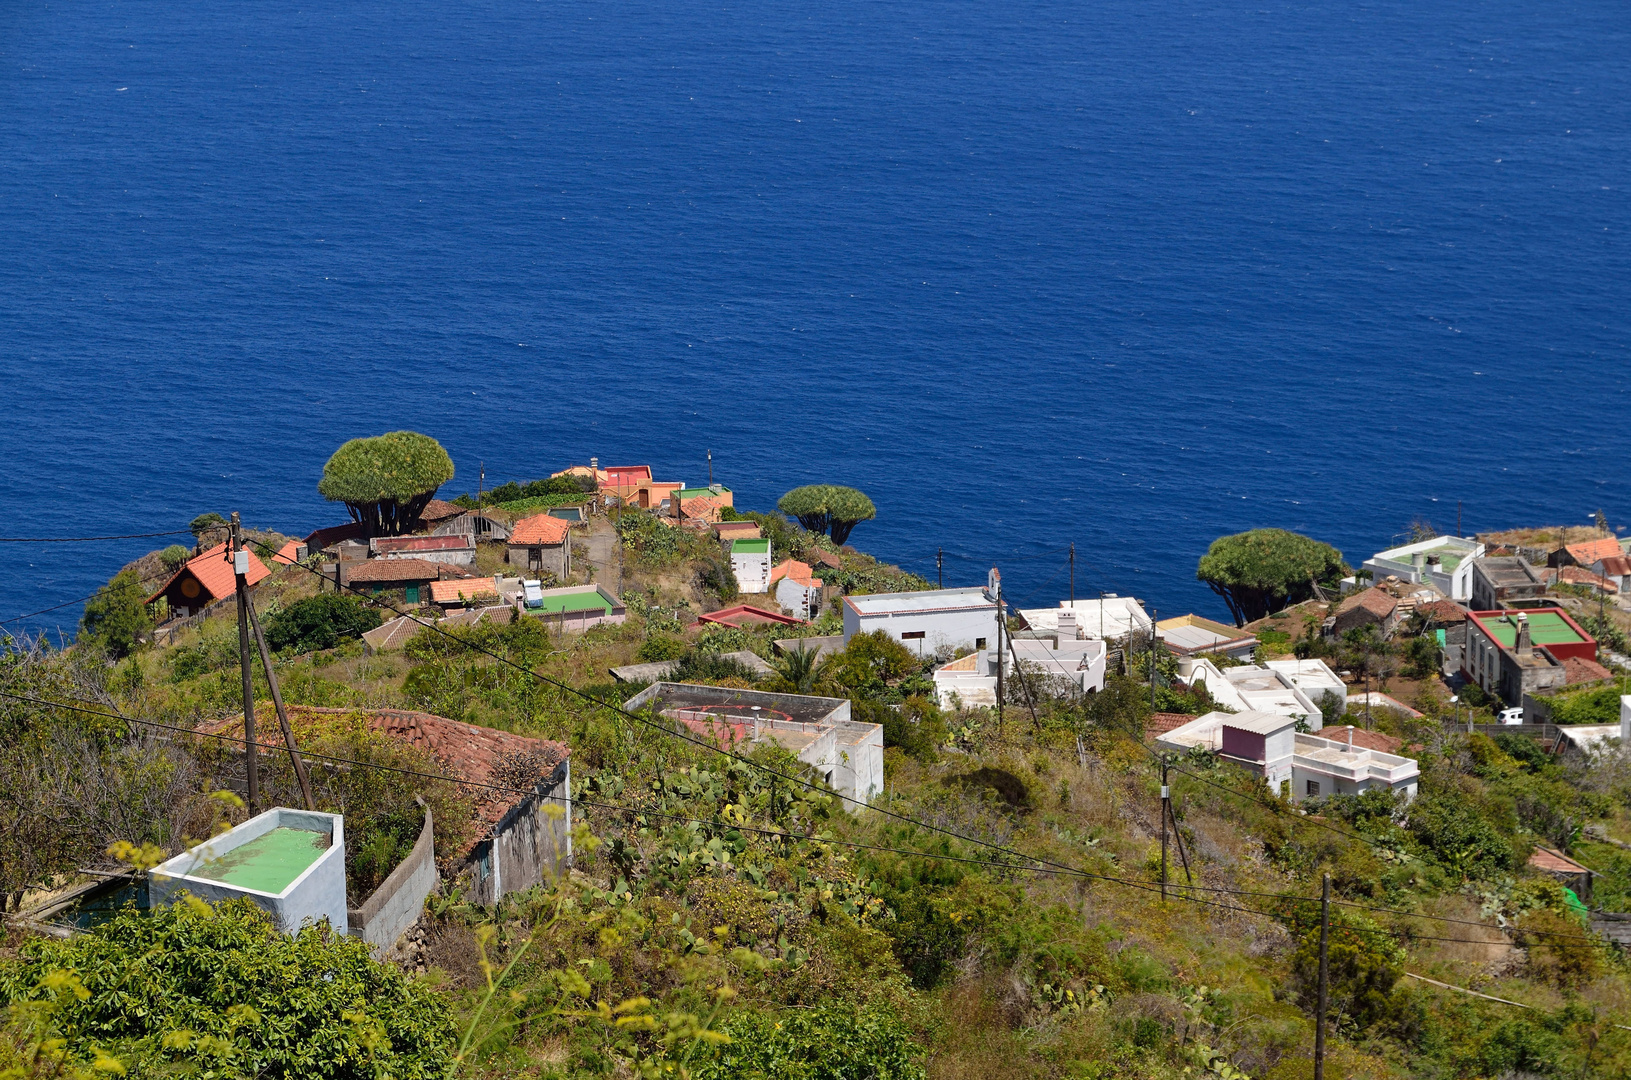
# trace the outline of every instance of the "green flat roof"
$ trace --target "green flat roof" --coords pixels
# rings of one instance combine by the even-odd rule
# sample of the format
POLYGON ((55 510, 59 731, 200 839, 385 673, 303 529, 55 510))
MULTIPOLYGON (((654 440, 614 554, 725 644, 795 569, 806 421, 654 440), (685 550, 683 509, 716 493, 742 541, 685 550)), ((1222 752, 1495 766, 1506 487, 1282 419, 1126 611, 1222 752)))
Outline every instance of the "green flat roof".
POLYGON ((324 834, 302 829, 279 827, 236 848, 192 871, 189 876, 219 881, 242 888, 274 894, 280 894, 301 875, 327 848, 324 834))
POLYGON ((719 492, 707 487, 699 488, 685 488, 676 490, 680 498, 710 497, 728 492, 732 489, 721 486, 719 492))
POLYGON ((528 611, 548 613, 575 613, 593 610, 610 611, 611 606, 607 600, 596 591, 552 596, 544 596, 540 605, 535 607, 529 606, 528 611))
MULTIPOLYGON (((1537 646, 1553 644, 1571 644, 1587 640, 1554 611, 1527 612, 1532 644, 1537 646)), ((1479 622, 1502 647, 1510 648, 1515 645, 1517 632, 1515 614, 1509 614, 1496 617, 1479 618, 1479 622)))
POLYGON ((769 538, 740 538, 733 541, 731 549, 732 553, 742 553, 747 554, 764 553, 769 554, 769 538))

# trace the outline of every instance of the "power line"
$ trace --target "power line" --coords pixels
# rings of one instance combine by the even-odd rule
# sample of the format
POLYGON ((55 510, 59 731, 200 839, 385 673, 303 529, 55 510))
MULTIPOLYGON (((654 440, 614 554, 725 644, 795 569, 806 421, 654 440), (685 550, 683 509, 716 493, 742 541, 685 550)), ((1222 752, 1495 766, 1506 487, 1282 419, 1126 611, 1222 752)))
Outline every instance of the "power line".
POLYGON ((194 535, 190 529, 183 529, 160 532, 106 536, 78 537, 0 538, 0 543, 69 543, 151 538, 178 535, 194 535))
POLYGON ((85 597, 75 600, 66 602, 23 615, 16 616, 5 620, 0 620, 0 625, 21 621, 64 608, 88 602, 103 594, 105 587, 85 597))
MULTIPOLYGON (((653 809, 579 798, 571 799, 575 805, 753 833, 787 841, 802 841, 941 861, 975 865, 992 869, 1094 880, 1159 894, 1159 883, 1095 873, 1058 864, 1035 867, 879 845, 681 815, 653 809)), ((184 735, 206 738, 278 753, 286 749, 283 745, 235 738, 227 733, 209 732, 123 714, 116 709, 111 712, 0 690, 1 697, 147 726, 184 735)), ((331 763, 441 781, 460 786, 526 796, 537 794, 535 789, 463 779, 454 776, 306 751, 302 755, 331 763)), ((1272 899, 1282 902, 1316 902, 1317 898, 1200 886, 1173 886, 1180 899, 1221 909, 1278 919, 1275 912, 1183 895, 1186 890, 1197 890, 1230 895, 1272 899)), ((1481 926, 1486 924, 1348 904, 1361 910, 1396 913, 1409 917, 1481 926)), ((1523 933, 1554 938, 1580 940, 1605 945, 1594 938, 1547 931, 1518 930, 1523 933)), ((1488 945, 1496 942, 1425 935, 1409 935, 1418 940, 1488 945)), ((1395 934, 1385 928, 1343 927, 1354 933, 1395 934)), ((1034 862, 1047 861, 1013 852, 1014 856, 1034 862)), ((929 828, 927 824, 907 818, 903 820, 929 828)))

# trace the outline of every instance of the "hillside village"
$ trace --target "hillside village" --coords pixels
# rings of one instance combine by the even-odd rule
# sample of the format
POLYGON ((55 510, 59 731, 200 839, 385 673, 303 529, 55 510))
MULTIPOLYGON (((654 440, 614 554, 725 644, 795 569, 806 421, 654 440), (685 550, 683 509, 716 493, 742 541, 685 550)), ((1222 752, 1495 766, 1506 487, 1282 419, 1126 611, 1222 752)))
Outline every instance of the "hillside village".
POLYGON ((72 648, 13 638, 0 665, 0 718, 13 751, 0 764, 0 885, 7 917, 0 992, 9 1004, 0 1075, 630 1077, 1308 1077, 1316 1051, 1328 1077, 1611 1077, 1631 1073, 1631 854, 1631 544, 1606 522, 1460 537, 1416 523, 1408 540, 1359 559, 1279 529, 1219 538, 1196 568, 1234 617, 1153 618, 1145 599, 1096 593, 1019 608, 1003 598, 1000 565, 982 581, 929 582, 859 551, 877 507, 850 487, 794 488, 773 508, 739 507, 727 482, 668 483, 649 465, 570 464, 536 480, 446 497, 453 466, 432 439, 399 432, 340 448, 318 487, 351 517, 290 535, 204 512, 191 536, 129 564, 91 604, 72 648))

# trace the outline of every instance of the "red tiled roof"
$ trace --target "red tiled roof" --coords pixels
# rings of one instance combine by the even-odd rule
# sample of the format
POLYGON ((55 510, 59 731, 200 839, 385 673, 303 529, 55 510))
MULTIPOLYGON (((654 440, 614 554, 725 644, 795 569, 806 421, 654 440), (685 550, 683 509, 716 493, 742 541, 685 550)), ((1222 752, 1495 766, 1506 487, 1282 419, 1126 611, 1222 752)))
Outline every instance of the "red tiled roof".
POLYGON ((805 620, 749 605, 742 604, 698 616, 698 623, 709 623, 739 627, 749 625, 772 623, 784 625, 805 625, 805 620))
POLYGON ((1565 549, 1581 566, 1589 566, 1603 559, 1623 555, 1619 540, 1609 537, 1597 540, 1566 545, 1565 549))
POLYGON ((1421 605, 1414 610, 1428 622, 1443 623, 1464 622, 1467 618, 1467 612, 1462 606, 1451 600, 1445 599, 1421 605))
POLYGON ((1398 603, 1397 599, 1380 588, 1374 586, 1343 600, 1338 609, 1339 615, 1360 607, 1382 618, 1391 615, 1398 603))
POLYGON ((760 538, 762 534, 759 524, 753 521, 733 521, 731 522, 718 522, 714 524, 714 532, 722 538, 760 538))
POLYGON ((1612 672, 1602 665, 1592 660, 1573 656, 1563 658, 1561 662, 1565 672, 1567 685, 1605 680, 1613 677, 1612 672))
POLYGON ((273 561, 285 565, 293 565, 296 561, 295 557, 299 542, 291 539, 283 545, 273 557, 273 561))
POLYGON ((429 587, 431 602, 439 604, 449 604, 463 601, 467 603, 485 599, 496 599, 498 595, 495 585, 490 579, 456 579, 431 582, 429 587))
POLYGON ((1147 737, 1155 737, 1166 734, 1196 719, 1195 715, 1161 712, 1152 713, 1144 731, 1147 737))
POLYGON ((465 512, 465 508, 446 500, 432 499, 420 513, 419 520, 426 523, 437 523, 457 517, 465 512))
MULTIPOLYGON (((468 784, 502 784, 495 774, 500 757, 525 754, 541 757, 546 771, 553 769, 570 756, 570 749, 561 743, 470 725, 428 713, 404 710, 364 710, 296 705, 285 707, 298 741, 303 741, 328 718, 361 717, 371 729, 408 743, 429 754, 451 776, 468 784)), ((526 796, 511 791, 480 787, 465 789, 475 802, 476 842, 526 796)), ((241 715, 202 728, 212 734, 242 737, 243 721, 241 715)), ((256 712, 273 713, 270 702, 257 702, 256 712)))
POLYGON ((814 548, 807 554, 813 559, 822 565, 835 569, 841 569, 841 562, 838 556, 823 549, 814 548))
POLYGON ((1335 727, 1329 726, 1323 728, 1317 733, 1318 737, 1345 744, 1349 742, 1351 732, 1352 746, 1396 755, 1403 744, 1403 740, 1386 734, 1349 725, 1335 727))
MULTIPOLYGON (((234 594, 236 583, 232 560, 225 558, 227 544, 223 543, 215 546, 188 561, 158 590, 147 599, 146 603, 154 603, 180 578, 189 575, 197 580, 208 599, 200 598, 199 604, 234 594)), ((247 551, 248 558, 247 585, 252 587, 272 573, 251 551, 247 551)))
POLYGON ((435 581, 444 577, 467 578, 468 574, 456 567, 417 558, 381 558, 347 564, 350 568, 346 573, 347 584, 362 583, 413 582, 435 581))
POLYGON ((819 588, 822 583, 812 577, 812 568, 809 564, 796 560, 788 559, 772 569, 768 583, 773 585, 784 577, 789 578, 796 583, 809 588, 819 588))
POLYGON ((1631 575, 1631 559, 1623 555, 1619 555, 1601 560, 1602 564, 1602 572, 1606 575, 1621 577, 1631 575))
POLYGON ((1558 580, 1565 583, 1587 585, 1611 593, 1618 593, 1618 587, 1615 583, 1601 576, 1579 566, 1562 567, 1558 572, 1558 580))
POLYGON ((570 524, 562 519, 552 517, 547 514, 541 514, 526 518, 516 523, 507 542, 511 545, 552 545, 562 543, 570 533, 570 524))
POLYGON ((1529 857, 1528 864, 1542 871, 1572 875, 1591 872, 1587 868, 1559 852, 1551 849, 1537 848, 1529 857))

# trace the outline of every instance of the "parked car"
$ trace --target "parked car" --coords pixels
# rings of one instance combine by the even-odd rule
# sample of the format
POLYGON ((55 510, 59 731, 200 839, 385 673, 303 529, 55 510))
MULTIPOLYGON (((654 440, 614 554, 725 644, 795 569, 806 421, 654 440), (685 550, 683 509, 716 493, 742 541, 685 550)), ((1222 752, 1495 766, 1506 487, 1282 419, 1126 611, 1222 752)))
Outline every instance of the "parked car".
POLYGON ((1519 706, 1500 710, 1497 720, 1501 725, 1519 725, 1523 723, 1524 710, 1519 706))

